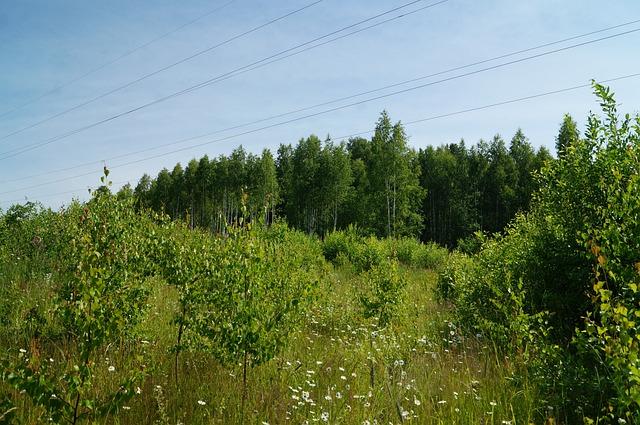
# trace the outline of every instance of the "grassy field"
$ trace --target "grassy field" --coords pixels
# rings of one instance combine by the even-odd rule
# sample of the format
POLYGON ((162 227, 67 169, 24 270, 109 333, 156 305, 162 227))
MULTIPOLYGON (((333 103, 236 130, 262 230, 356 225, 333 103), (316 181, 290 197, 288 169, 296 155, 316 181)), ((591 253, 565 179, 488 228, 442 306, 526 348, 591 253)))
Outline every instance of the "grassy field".
MULTIPOLYGON (((534 409, 541 404, 522 380, 514 381, 514 366, 481 339, 465 338, 451 318, 448 307, 435 301, 436 272, 430 270, 402 267, 401 272, 408 282, 398 318, 386 329, 378 331, 371 321, 363 319, 358 298, 358 274, 349 266, 331 267, 321 282, 320 295, 282 353, 268 363, 249 370, 247 395, 243 414, 242 366, 224 368, 203 352, 186 351, 179 354, 177 374, 172 348, 176 340, 176 327, 172 320, 178 309, 177 292, 158 279, 150 282, 153 288, 148 313, 137 330, 148 377, 135 389, 136 395, 122 409, 101 419, 101 423, 130 424, 150 423, 167 424, 248 423, 252 424, 303 423, 360 424, 418 423, 423 424, 516 424, 541 423, 549 412, 534 409)), ((102 364, 95 368, 94 391, 100 393, 122 381, 121 372, 138 366, 128 353, 138 351, 135 346, 109 345, 101 352, 102 364)), ((56 367, 74 348, 42 339, 4 335, 4 349, 22 349, 31 361, 56 367)), ((14 391, 11 395, 16 402, 17 418, 25 424, 47 422, 43 411, 30 405, 30 400, 14 391)), ((21 282, 24 295, 20 311, 33 302, 47 303, 45 276, 40 282, 21 282)))

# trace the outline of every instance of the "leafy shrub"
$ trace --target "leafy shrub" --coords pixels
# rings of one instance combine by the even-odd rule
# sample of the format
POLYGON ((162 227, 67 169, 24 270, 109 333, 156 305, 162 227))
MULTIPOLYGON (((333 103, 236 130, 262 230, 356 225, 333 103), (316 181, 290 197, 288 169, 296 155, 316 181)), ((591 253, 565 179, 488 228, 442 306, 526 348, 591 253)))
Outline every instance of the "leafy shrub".
POLYGON ((325 238, 323 245, 323 252, 326 259, 331 261, 335 264, 343 264, 347 262, 354 266, 356 272, 360 272, 368 270, 377 265, 383 264, 390 257, 390 251, 385 242, 380 240, 373 236, 365 237, 358 236, 355 229, 351 227, 345 231, 337 231, 330 234, 325 238))
POLYGON ((436 269, 442 265, 448 253, 446 249, 434 243, 424 244, 411 237, 379 239, 372 237, 360 237, 353 227, 345 231, 337 231, 328 235, 323 242, 323 252, 326 259, 340 265, 351 263, 357 271, 366 271, 377 265, 382 264, 389 258, 394 258, 403 264, 411 267, 436 269))
POLYGON ((390 248, 400 262, 409 265, 415 266, 418 254, 422 247, 419 241, 412 238, 408 238, 404 238, 392 239, 388 240, 390 248))
POLYGON ((415 257, 416 257, 413 266, 421 268, 437 270, 444 265, 449 253, 447 249, 438 245, 435 243, 429 243, 425 244, 421 244, 415 257))
POLYGON ((461 252, 470 255, 477 254, 481 249, 483 244, 487 238, 485 234, 479 231, 477 231, 471 235, 464 238, 459 239, 456 244, 456 249, 461 252))
POLYGON ((384 240, 388 251, 388 255, 395 258, 400 262, 405 265, 418 268, 423 268, 436 269, 442 265, 448 254, 446 248, 441 247, 434 243, 430 243, 424 244, 413 238, 405 237, 395 239, 391 238, 384 240))
POLYGON ((189 230, 184 225, 173 230, 174 237, 165 244, 165 260, 161 269, 166 280, 177 287, 180 295, 180 309, 175 321, 178 326, 176 349, 176 381, 179 350, 187 348, 208 352, 222 364, 231 367, 240 363, 243 367, 243 406, 246 397, 247 373, 250 368, 270 361, 286 344, 294 329, 302 319, 315 296, 315 291, 325 265, 320 244, 317 240, 279 224, 264 229, 259 223, 245 223, 242 218, 237 225, 228 227, 226 236, 218 238, 204 232, 189 230))
POLYGON ((383 328, 389 325, 398 312, 398 308, 402 301, 403 297, 403 291, 406 285, 405 279, 399 274, 396 262, 392 261, 387 264, 374 266, 361 275, 363 283, 361 290, 360 300, 365 318, 375 318, 379 328, 383 328))
MULTIPOLYGON (((103 389, 104 399, 93 390, 93 379, 98 362, 97 353, 109 343, 125 339, 140 318, 146 304, 145 276, 149 272, 146 242, 148 238, 150 221, 134 212, 132 199, 117 200, 107 190, 94 192, 94 198, 81 209, 74 205, 69 208, 66 217, 70 239, 66 254, 58 259, 67 276, 54 301, 56 319, 65 324, 69 341, 73 341, 73 349, 64 368, 56 368, 48 362, 40 362, 38 352, 20 352, 17 359, 5 365, 3 374, 7 383, 28 396, 33 403, 44 408, 53 422, 75 423, 82 419, 102 417, 116 410, 134 394, 133 385, 142 378, 143 372, 134 368, 115 388, 103 389)), ((34 313, 34 320, 38 321, 38 315, 34 313)))
POLYGON ((436 283, 436 297, 442 301, 451 301, 455 303, 463 288, 467 288, 470 284, 466 281, 471 278, 473 272, 472 268, 474 264, 473 260, 466 255, 456 252, 452 252, 447 256, 439 270, 436 283))
POLYGON ((370 236, 357 245, 354 255, 351 259, 351 263, 355 266, 357 272, 367 271, 373 268, 388 263, 389 255, 384 242, 373 236, 370 236))
POLYGON ((324 240, 322 246, 323 253, 325 258, 330 261, 335 262, 338 257, 341 256, 350 260, 356 256, 357 245, 360 243, 361 237, 356 233, 355 228, 351 227, 345 231, 335 231, 327 235, 324 240))
POLYGON ((470 271, 453 262, 440 273, 439 290, 442 297, 453 300, 461 323, 492 338, 504 348, 519 354, 544 397, 563 394, 555 399, 568 422, 584 415, 600 416, 621 423, 636 423, 640 418, 640 338, 637 321, 640 316, 640 157, 640 118, 627 115, 619 121, 613 96, 608 89, 596 84, 595 89, 606 117, 590 116, 585 138, 576 140, 564 149, 559 159, 544 166, 538 179, 541 188, 534 198, 531 212, 514 220, 503 235, 487 241, 473 258, 474 264, 470 271))
POLYGON ((578 229, 578 236, 588 253, 594 272, 594 306, 586 320, 586 327, 578 336, 579 343, 596 360, 598 368, 607 373, 612 390, 609 394, 608 416, 612 419, 621 418, 631 423, 640 422, 640 327, 637 322, 640 315, 640 117, 627 115, 619 119, 613 94, 607 88, 596 85, 596 92, 600 98, 605 115, 604 119, 591 115, 588 122, 587 137, 583 142, 569 147, 559 167, 548 174, 548 191, 556 196, 551 198, 554 203, 563 204, 582 200, 580 211, 573 212, 581 225, 578 229), (589 186, 590 190, 578 198, 574 190, 559 192, 566 174, 572 176, 578 188, 589 186))

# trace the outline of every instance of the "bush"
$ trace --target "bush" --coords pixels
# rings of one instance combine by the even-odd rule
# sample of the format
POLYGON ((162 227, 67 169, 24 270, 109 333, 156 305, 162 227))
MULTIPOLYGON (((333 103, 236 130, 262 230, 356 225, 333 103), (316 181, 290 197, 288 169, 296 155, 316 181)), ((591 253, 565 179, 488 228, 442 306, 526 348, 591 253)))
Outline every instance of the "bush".
POLYGON ((354 266, 357 272, 367 271, 373 268, 387 263, 390 257, 385 245, 384 242, 371 235, 356 245, 355 253, 351 259, 351 262, 354 266))
POLYGON ((391 238, 379 240, 384 248, 386 257, 394 258, 406 266, 427 269, 436 269, 443 264, 448 255, 448 250, 433 243, 424 244, 413 238, 406 237, 395 239, 391 238))
POLYGON ((366 271, 377 265, 383 264, 390 256, 390 252, 384 241, 382 241, 372 236, 365 238, 358 236, 354 228, 350 228, 345 231, 337 231, 330 234, 325 238, 322 249, 325 258, 335 264, 342 264, 349 262, 355 268, 356 272, 366 271))
POLYGON ((349 259, 350 262, 356 255, 357 246, 360 242, 360 237, 356 232, 354 228, 351 227, 345 231, 335 231, 327 235, 324 240, 322 246, 322 250, 325 258, 329 261, 335 262, 339 256, 349 259))
POLYGON ((478 253, 481 249, 483 244, 487 239, 486 235, 480 231, 476 231, 471 235, 464 238, 459 239, 456 244, 457 250, 461 252, 469 255, 473 255, 478 253))
POLYGON ((415 265, 420 251, 423 247, 421 243, 412 238, 405 237, 405 238, 392 239, 388 240, 391 250, 400 262, 406 265, 415 265))
POLYGON ((426 244, 420 244, 420 248, 417 253, 414 264, 415 267, 437 270, 443 266, 447 260, 449 253, 447 249, 438 245, 435 243, 428 243, 426 244))
POLYGON ((447 256, 439 270, 436 285, 436 295, 439 300, 444 301, 450 301, 455 303, 462 289, 469 286, 468 280, 472 277, 474 263, 471 258, 463 254, 456 252, 452 252, 447 256))
POLYGON ((406 281, 398 271, 396 262, 392 261, 384 265, 376 265, 362 274, 362 282, 360 300, 364 317, 368 319, 373 318, 377 320, 377 326, 382 329, 388 326, 397 315, 403 296, 403 292, 406 285, 406 281))
POLYGON ((603 120, 591 114, 585 138, 577 140, 565 148, 559 158, 543 167, 539 179, 541 189, 535 194, 529 214, 514 219, 503 235, 485 242, 473 259, 474 265, 470 268, 461 261, 450 261, 439 275, 438 290, 441 298, 453 300, 460 321, 472 332, 481 332, 520 357, 545 399, 561 392, 564 396, 556 399, 567 421, 573 422, 585 415, 597 415, 613 422, 636 423, 640 417, 640 333, 637 321, 640 316, 640 143, 640 117, 625 116, 620 122, 613 97, 607 88, 595 84, 595 90, 606 116, 603 120))

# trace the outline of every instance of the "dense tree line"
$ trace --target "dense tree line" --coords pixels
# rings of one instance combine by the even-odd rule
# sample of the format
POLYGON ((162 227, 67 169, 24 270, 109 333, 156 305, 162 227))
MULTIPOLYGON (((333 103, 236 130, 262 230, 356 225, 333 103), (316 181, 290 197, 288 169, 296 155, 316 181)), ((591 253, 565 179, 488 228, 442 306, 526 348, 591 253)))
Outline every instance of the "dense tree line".
MULTIPOLYGON (((225 224, 237 221, 244 202, 252 218, 263 217, 268 223, 276 216, 282 217, 293 227, 321 235, 333 230, 354 225, 364 232, 384 236, 409 235, 451 246, 476 231, 493 233, 501 230, 517 212, 527 210, 532 194, 536 189, 535 173, 552 156, 544 147, 535 150, 520 129, 507 144, 498 134, 489 142, 481 141, 468 148, 464 141, 416 151, 408 146, 406 134, 401 122, 393 123, 387 113, 382 112, 371 139, 358 137, 337 143, 328 138, 323 141, 315 135, 300 139, 296 145, 281 144, 275 156, 266 148, 260 155, 249 154, 241 145, 229 155, 211 159, 207 156, 191 160, 184 169, 179 163, 170 171, 163 168, 154 179, 145 174, 133 191, 141 205, 166 212, 175 219, 188 220, 192 226, 209 228, 213 231, 224 231, 225 224)), ((556 142, 558 152, 577 135, 575 123, 566 115, 556 142)))
POLYGON ((425 226, 422 236, 424 240, 432 240, 445 245, 452 246, 459 240, 478 230, 491 233, 501 231, 517 212, 526 211, 533 193, 536 189, 536 183, 533 174, 547 161, 551 159, 549 151, 543 147, 535 151, 521 130, 519 128, 508 146, 498 134, 489 142, 481 140, 475 146, 467 147, 464 141, 435 148, 431 147, 421 150, 418 154, 422 171, 421 186, 426 189, 427 195, 422 210, 425 226))

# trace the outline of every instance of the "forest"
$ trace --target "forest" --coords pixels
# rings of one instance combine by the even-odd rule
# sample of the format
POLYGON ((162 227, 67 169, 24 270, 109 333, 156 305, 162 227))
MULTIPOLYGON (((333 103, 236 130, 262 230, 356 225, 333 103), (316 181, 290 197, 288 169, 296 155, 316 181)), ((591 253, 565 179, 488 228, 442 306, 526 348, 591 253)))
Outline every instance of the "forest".
POLYGON ((468 146, 465 141, 414 150, 402 124, 381 113, 373 136, 338 142, 313 135, 256 156, 239 147, 228 156, 204 157, 141 178, 136 186, 113 191, 108 168, 87 202, 73 201, 56 211, 34 203, 15 204, 0 215, 0 424, 214 424, 629 424, 640 422, 640 115, 621 113, 610 88, 592 83, 600 111, 589 114, 582 132, 570 116, 558 117, 555 158, 546 148, 534 149, 521 129, 507 142, 500 136, 468 146))
MULTIPOLYGON (((275 156, 267 149, 260 155, 249 154, 240 146, 229 155, 211 159, 206 156, 191 160, 184 169, 179 162, 172 170, 162 169, 154 179, 145 174, 134 189, 126 185, 120 192, 133 192, 141 205, 183 221, 188 215, 191 225, 221 233, 225 226, 238 220, 243 196, 247 195, 247 206, 251 217, 264 216, 265 222, 279 216, 292 227, 308 233, 323 236, 330 232, 355 226, 361 233, 381 237, 411 236, 450 247, 480 231, 489 234, 501 231, 515 215, 528 209, 530 199, 537 186, 533 176, 552 155, 543 147, 535 150, 519 128, 508 144, 497 134, 490 142, 482 141, 469 147, 463 142, 417 150, 410 148, 402 122, 393 123, 385 111, 378 120, 372 139, 352 138, 345 142, 335 143, 328 136, 323 143, 315 134, 299 140, 296 146, 280 145, 275 156)), ((561 146, 578 137, 576 123, 567 115, 560 128, 556 144, 561 146)))

